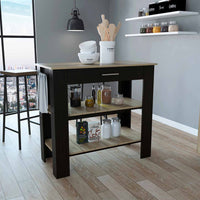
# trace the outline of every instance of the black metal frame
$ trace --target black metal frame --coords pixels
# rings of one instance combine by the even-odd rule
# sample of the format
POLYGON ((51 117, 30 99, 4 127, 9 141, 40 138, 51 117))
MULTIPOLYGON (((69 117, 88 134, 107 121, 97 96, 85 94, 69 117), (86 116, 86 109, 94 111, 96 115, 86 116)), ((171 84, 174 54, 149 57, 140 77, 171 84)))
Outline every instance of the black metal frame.
MULTIPOLYGON (((34 0, 32 0, 32 10, 33 26, 33 36, 19 35, 4 35, 3 30, 2 15, 2 11, 1 2, 0 5, 0 30, 1 36, 0 34, 1 46, 2 56, 3 70, 6 70, 5 52, 4 43, 4 38, 33 38, 34 40, 34 49, 35 59, 35 63, 37 63, 37 58, 36 41, 36 37, 35 20, 35 11, 34 0)), ((8 104, 6 107, 6 111, 8 111, 8 106, 7 108, 8 104)), ((39 110, 37 109, 30 109, 33 110, 39 110)), ((3 76, 0 76, 0 78, 3 78, 3 76)), ((36 83, 37 81, 37 76, 36 78, 36 83)), ((36 69, 37 69, 36 65, 35 68, 36 69)), ((35 123, 34 121, 33 123, 35 123)))

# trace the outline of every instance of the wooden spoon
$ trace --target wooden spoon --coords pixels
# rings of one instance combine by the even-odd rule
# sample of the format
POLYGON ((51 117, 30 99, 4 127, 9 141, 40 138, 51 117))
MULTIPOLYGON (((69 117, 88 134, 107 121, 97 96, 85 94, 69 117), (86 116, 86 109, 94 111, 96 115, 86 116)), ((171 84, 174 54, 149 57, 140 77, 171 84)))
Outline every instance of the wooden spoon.
POLYGON ((106 16, 102 14, 101 16, 102 22, 103 25, 107 28, 109 25, 109 21, 104 17, 106 16))
POLYGON ((110 24, 109 27, 109 41, 114 41, 115 31, 116 33, 116 28, 115 24, 110 24))
POLYGON ((102 41, 104 40, 105 34, 105 28, 103 24, 99 24, 97 27, 97 29, 102 41))
POLYGON ((114 41, 121 27, 121 22, 119 22, 114 34, 113 38, 113 42, 114 41))

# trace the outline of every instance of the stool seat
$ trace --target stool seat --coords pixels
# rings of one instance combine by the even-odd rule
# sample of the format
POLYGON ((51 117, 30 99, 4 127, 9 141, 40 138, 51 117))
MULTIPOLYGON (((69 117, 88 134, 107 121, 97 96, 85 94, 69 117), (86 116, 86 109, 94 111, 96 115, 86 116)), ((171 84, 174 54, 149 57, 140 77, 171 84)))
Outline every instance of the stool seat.
POLYGON ((21 76, 26 76, 37 75, 37 71, 35 70, 30 70, 26 69, 28 70, 24 69, 26 70, 6 70, 0 71, 0 75, 1 74, 8 76, 14 77, 21 76))

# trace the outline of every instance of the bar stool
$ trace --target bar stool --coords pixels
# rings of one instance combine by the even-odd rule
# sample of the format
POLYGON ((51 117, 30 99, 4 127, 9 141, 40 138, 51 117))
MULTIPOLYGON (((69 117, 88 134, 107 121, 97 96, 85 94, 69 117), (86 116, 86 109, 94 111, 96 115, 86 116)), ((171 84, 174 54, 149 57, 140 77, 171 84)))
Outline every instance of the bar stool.
POLYGON ((14 132, 18 134, 19 150, 21 150, 21 121, 26 120, 28 120, 28 130, 30 136, 31 134, 31 128, 30 123, 33 121, 29 120, 33 118, 39 117, 39 115, 30 117, 29 108, 28 92, 27 85, 27 76, 35 76, 37 75, 37 71, 35 70, 6 70, 4 71, 0 71, 0 73, 4 75, 4 94, 3 113, 3 136, 2 141, 5 142, 5 129, 7 129, 14 132), (8 104, 7 95, 7 77, 15 77, 16 79, 17 98, 17 112, 11 112, 9 113, 6 109, 8 104), (21 119, 20 114, 20 106, 19 87, 19 77, 24 77, 25 87, 25 98, 27 110, 26 109, 27 114, 27 118, 25 118, 21 119), (15 130, 6 126, 6 116, 13 115, 13 114, 17 114, 18 122, 18 130, 15 130))

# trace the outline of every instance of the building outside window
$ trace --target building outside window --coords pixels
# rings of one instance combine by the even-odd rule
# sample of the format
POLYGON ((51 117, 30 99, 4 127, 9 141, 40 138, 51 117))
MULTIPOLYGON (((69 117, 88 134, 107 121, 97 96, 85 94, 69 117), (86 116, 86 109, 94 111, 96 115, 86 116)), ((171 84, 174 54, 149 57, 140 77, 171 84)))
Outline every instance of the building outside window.
MULTIPOLYGON (((0 0, 0 11, 0 70, 7 70, 30 69, 35 69, 36 55, 35 47, 34 14, 34 0, 0 0)), ((8 111, 16 111, 16 82, 15 78, 7 77, 8 102, 8 111)), ((29 100, 30 108, 37 108, 36 81, 36 76, 32 76, 27 78, 28 82, 28 86, 29 100)), ((25 97, 24 78, 20 78, 20 104, 21 110, 26 110, 25 97)), ((4 82, 3 78, 0 78, 0 112, 4 111, 3 110, 3 100, 4 82)))

